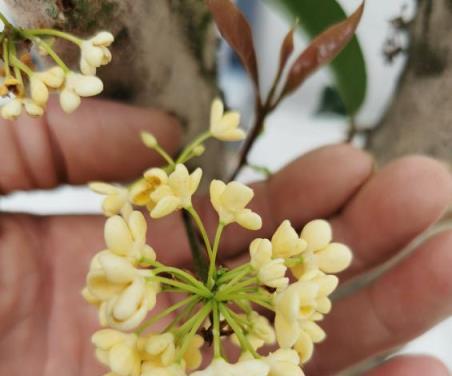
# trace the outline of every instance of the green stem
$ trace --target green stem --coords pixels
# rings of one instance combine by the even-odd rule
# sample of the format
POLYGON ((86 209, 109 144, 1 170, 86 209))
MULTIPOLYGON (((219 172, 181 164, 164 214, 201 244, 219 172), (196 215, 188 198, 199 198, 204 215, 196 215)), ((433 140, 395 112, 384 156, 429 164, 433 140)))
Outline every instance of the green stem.
POLYGON ((3 41, 3 56, 5 71, 5 75, 6 77, 10 76, 11 72, 10 73, 9 53, 9 49, 8 47, 9 43, 7 38, 6 37, 3 41))
POLYGON ((206 318, 212 310, 212 303, 209 302, 189 321, 188 320, 186 324, 190 322, 189 328, 191 328, 187 335, 183 337, 183 341, 178 353, 176 360, 176 362, 180 362, 187 350, 190 343, 205 320, 206 318))
POLYGON ((254 277, 237 284, 231 284, 229 288, 225 288, 219 291, 217 295, 216 296, 218 300, 228 300, 233 299, 234 294, 253 284, 257 284, 259 281, 257 277, 254 277))
POLYGON ((23 29, 23 33, 24 32, 30 35, 37 36, 45 35, 46 36, 51 36, 67 40, 75 44, 80 47, 82 44, 83 40, 72 35, 58 30, 50 29, 23 29))
POLYGON ((204 242, 208 255, 211 260, 212 256, 212 248, 207 232, 201 219, 199 215, 195 209, 192 206, 186 209, 190 214, 193 218, 200 232, 204 242))
POLYGON ((19 83, 19 96, 22 96, 24 93, 24 84, 22 75, 21 70, 23 70, 29 77, 32 73, 31 69, 30 69, 18 59, 17 60, 16 52, 16 48, 15 44, 11 41, 9 41, 9 60, 11 61, 12 65, 14 68, 14 72, 15 76, 19 83))
POLYGON ((199 296, 209 298, 211 297, 211 293, 204 290, 201 290, 194 286, 190 285, 177 281, 172 280, 168 278, 153 276, 154 277, 149 277, 149 280, 153 281, 157 281, 171 286, 180 288, 181 290, 193 293, 199 296))
POLYGON ((199 278, 203 281, 207 281, 208 269, 208 265, 205 257, 201 250, 201 246, 194 227, 192 219, 187 211, 182 211, 182 216, 184 225, 188 239, 195 267, 195 271, 199 278))
POLYGON ((5 30, 7 28, 14 29, 14 27, 8 20, 5 15, 1 12, 0 13, 0 20, 3 22, 5 30))
POLYGON ((254 349, 244 334, 242 329, 238 323, 234 319, 230 313, 230 310, 224 305, 220 303, 219 307, 222 314, 236 335, 241 345, 242 349, 247 351, 252 354, 255 359, 261 358, 254 349))
POLYGON ((144 330, 156 323, 170 314, 182 307, 186 305, 194 302, 200 299, 196 296, 191 296, 173 305, 145 322, 136 330, 136 334, 140 335, 144 330))
POLYGON ((208 288, 212 288, 215 283, 214 276, 216 269, 216 261, 218 253, 221 236, 225 226, 221 223, 218 226, 215 237, 210 263, 208 278, 208 288))
POLYGON ((63 69, 66 74, 70 72, 69 68, 56 53, 50 46, 49 44, 42 40, 36 37, 25 30, 20 30, 19 32, 25 37, 33 41, 42 47, 49 55, 55 62, 58 65, 63 69))
POLYGON ((178 158, 176 162, 176 164, 180 163, 184 163, 182 161, 186 160, 187 157, 192 151, 195 148, 211 137, 211 135, 210 131, 208 131, 203 133, 187 146, 178 158))
POLYGON ((200 317, 204 317, 204 319, 209 314, 212 309, 212 302, 210 301, 208 302, 204 302, 205 305, 197 312, 196 311, 195 315, 188 320, 182 325, 174 331, 175 335, 178 339, 183 338, 184 338, 188 331, 198 322, 200 317))
POLYGON ((187 282, 208 293, 211 292, 203 284, 191 275, 190 274, 179 269, 178 268, 170 267, 162 265, 163 266, 159 266, 155 269, 151 271, 156 275, 160 273, 167 272, 179 277, 179 278, 184 279, 186 283, 187 282))
POLYGON ((185 307, 174 319, 163 331, 163 333, 172 331, 172 330, 180 321, 185 319, 190 316, 193 311, 198 303, 202 300, 198 299, 185 307))
POLYGON ((169 165, 172 168, 174 168, 175 164, 175 162, 171 156, 158 144, 153 147, 153 148, 169 165))
POLYGON ((13 66, 21 70, 26 73, 29 77, 33 74, 33 71, 27 66, 19 60, 15 54, 15 52, 11 51, 10 59, 12 66, 13 66))
POLYGON ((256 294, 239 293, 234 296, 234 300, 237 300, 241 299, 250 301, 263 307, 272 311, 274 311, 274 308, 272 304, 271 300, 267 300, 264 298, 260 297, 256 294))
POLYGON ((252 270, 252 266, 248 263, 240 266, 227 272, 222 276, 218 279, 217 283, 220 284, 225 284, 226 282, 234 280, 237 281, 236 278, 242 279, 240 278, 242 278, 252 270))
POLYGON ((214 344, 214 358, 219 358, 222 356, 221 351, 221 342, 220 323, 219 304, 218 302, 214 302, 213 313, 213 330, 214 344))

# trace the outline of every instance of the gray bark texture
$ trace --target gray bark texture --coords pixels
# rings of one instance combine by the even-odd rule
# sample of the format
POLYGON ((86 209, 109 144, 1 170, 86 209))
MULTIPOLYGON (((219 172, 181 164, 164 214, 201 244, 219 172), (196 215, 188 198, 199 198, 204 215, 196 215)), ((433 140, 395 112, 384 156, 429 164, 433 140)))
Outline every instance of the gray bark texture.
POLYGON ((452 96, 452 0, 418 0, 418 11, 416 17, 409 26, 411 40, 408 55, 408 63, 404 73, 401 77, 399 87, 391 106, 379 127, 372 131, 369 137, 368 149, 374 154, 380 164, 384 164, 395 158, 405 155, 415 153, 427 154, 450 163, 452 162, 452 96))
MULTIPOLYGON (((187 141, 208 126, 210 106, 213 97, 218 94, 216 84, 216 38, 210 15, 202 1, 196 0, 5 0, 16 23, 23 27, 52 27, 71 32, 81 36, 89 36, 100 30, 109 30, 117 37, 112 50, 114 59, 111 64, 99 70, 100 77, 104 80, 106 89, 104 96, 143 106, 152 106, 163 109, 176 115, 185 127, 187 141)), ((201 163, 207 176, 211 176, 222 170, 224 155, 221 144, 213 148, 209 148, 201 163)), ((78 56, 74 50, 65 48, 59 50, 76 68, 78 56)))

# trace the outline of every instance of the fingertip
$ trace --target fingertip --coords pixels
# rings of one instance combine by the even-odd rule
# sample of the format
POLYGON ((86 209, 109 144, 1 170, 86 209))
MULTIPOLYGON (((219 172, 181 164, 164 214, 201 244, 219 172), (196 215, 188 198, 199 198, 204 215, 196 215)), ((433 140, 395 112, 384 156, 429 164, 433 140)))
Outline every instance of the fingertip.
POLYGON ((323 147, 308 153, 287 166, 271 178, 269 182, 269 194, 274 206, 273 211, 277 222, 289 217, 298 227, 311 219, 329 216, 341 208, 371 176, 374 168, 373 158, 368 153, 347 144, 338 144, 323 147))
POLYGON ((134 178, 150 166, 162 164, 163 160, 157 153, 145 147, 140 138, 140 132, 145 131, 152 133, 157 139, 163 148, 172 153, 176 152, 180 146, 182 138, 182 130, 176 118, 162 111, 135 107, 124 104, 95 99, 84 99, 79 109, 72 114, 64 114, 54 97, 49 103, 47 118, 48 127, 53 135, 64 160, 68 181, 75 184, 84 183, 93 179, 109 181, 113 180, 118 181, 134 178))
POLYGON ((367 373, 366 376, 390 376, 413 375, 445 376, 449 376, 450 372, 443 362, 434 357, 425 355, 406 355, 404 356, 398 356, 389 360, 385 363, 374 370, 367 373))

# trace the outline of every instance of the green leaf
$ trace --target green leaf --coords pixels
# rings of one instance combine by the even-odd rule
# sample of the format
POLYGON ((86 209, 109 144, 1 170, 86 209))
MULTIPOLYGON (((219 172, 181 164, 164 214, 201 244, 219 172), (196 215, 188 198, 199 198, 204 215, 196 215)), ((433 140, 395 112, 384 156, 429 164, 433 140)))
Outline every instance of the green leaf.
MULTIPOLYGON (((331 66, 335 75, 336 79, 337 88, 350 114, 354 114, 358 111, 364 100, 366 92, 367 80, 366 66, 362 50, 357 38, 355 36, 345 49, 332 61, 331 66)), ((271 2, 283 7, 290 12, 291 16, 299 19, 301 27, 313 38, 318 35, 334 24, 343 21, 347 16, 341 6, 334 0, 271 0, 271 2)))

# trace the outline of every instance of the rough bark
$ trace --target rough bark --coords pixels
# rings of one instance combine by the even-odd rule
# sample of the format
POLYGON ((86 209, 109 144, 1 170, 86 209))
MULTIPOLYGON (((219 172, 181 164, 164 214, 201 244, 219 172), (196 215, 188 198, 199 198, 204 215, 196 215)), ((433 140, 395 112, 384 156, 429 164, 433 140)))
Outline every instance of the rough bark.
MULTIPOLYGON (((110 65, 98 71, 106 84, 105 96, 143 106, 155 106, 173 113, 181 119, 187 130, 186 134, 187 140, 207 127, 211 100, 217 94, 216 79, 216 44, 215 35, 210 16, 202 1, 194 0, 5 0, 17 24, 24 27, 53 27, 88 36, 99 30, 106 29, 116 34, 116 41, 113 47, 114 60, 110 65)), ((223 154, 220 144, 204 156, 203 168, 208 176, 220 170, 223 165, 223 154)), ((77 66, 76 50, 66 49, 62 52, 77 66)))
POLYGON ((393 159, 407 154, 418 153, 430 155, 448 162, 452 162, 451 146, 452 142, 452 118, 451 99, 452 77, 452 0, 418 0, 418 10, 417 15, 409 28, 411 39, 408 55, 408 63, 405 71, 401 78, 399 87, 391 106, 381 124, 370 134, 368 148, 376 157, 379 163, 383 164, 393 159))

